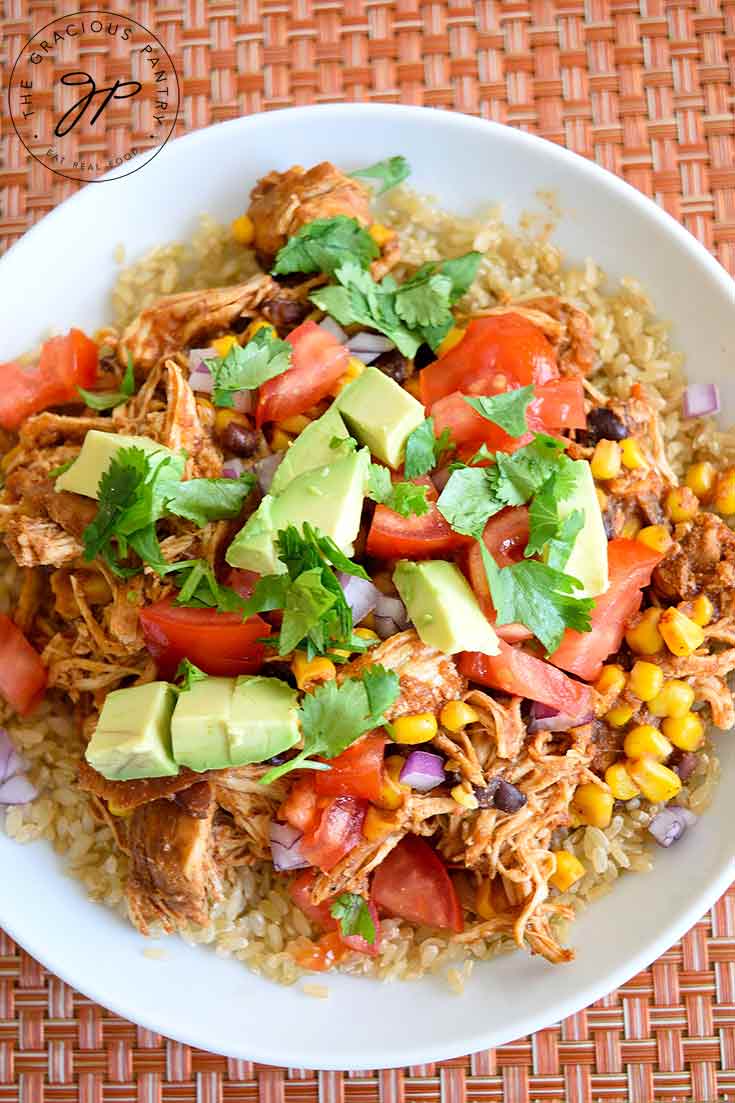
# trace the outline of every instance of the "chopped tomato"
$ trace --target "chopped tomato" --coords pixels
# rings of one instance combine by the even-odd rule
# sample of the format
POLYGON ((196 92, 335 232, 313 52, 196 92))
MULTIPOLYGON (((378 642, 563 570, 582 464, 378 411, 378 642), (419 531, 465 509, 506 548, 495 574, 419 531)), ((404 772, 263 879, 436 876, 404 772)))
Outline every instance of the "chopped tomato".
POLYGON ((418 836, 406 835, 375 870, 372 885, 371 896, 378 908, 387 913, 419 924, 459 932, 463 929, 462 911, 456 891, 443 862, 429 844, 418 836))
POLYGON ((317 826, 304 835, 301 841, 301 851, 305 859, 322 870, 329 871, 362 839, 361 830, 367 808, 367 802, 351 796, 338 796, 326 801, 317 826))
POLYGON ((572 679, 546 661, 499 639, 500 652, 496 657, 474 652, 466 652, 461 655, 458 665, 461 673, 471 681, 517 696, 541 702, 576 717, 586 712, 590 708, 591 694, 590 687, 572 679))
POLYGON ((329 761, 330 770, 315 772, 314 785, 317 794, 324 796, 353 796, 374 802, 379 801, 384 782, 383 773, 383 758, 385 746, 387 741, 385 736, 378 734, 370 734, 354 743, 339 755, 329 761))
POLYGON ((607 591, 596 598, 591 617, 592 629, 587 634, 567 629, 560 646, 549 659, 557 666, 589 681, 598 677, 605 659, 620 648, 628 623, 641 606, 643 588, 649 584, 653 570, 663 556, 636 540, 617 538, 608 543, 608 565, 610 584, 607 591))
POLYGON ((520 315, 509 313, 475 319, 470 323, 462 340, 445 355, 422 370, 420 374, 421 400, 430 407, 439 399, 457 390, 472 394, 495 394, 517 386, 545 383, 559 376, 554 350, 541 329, 520 315))
POLYGON ((278 421, 302 413, 333 392, 336 382, 345 372, 349 359, 349 351, 333 335, 310 320, 303 323, 285 338, 293 347, 291 367, 281 374, 263 384, 260 388, 256 419, 257 427, 271 421, 278 421))
POLYGON ((40 657, 14 622, 4 614, 0 614, 0 693, 20 715, 25 715, 32 711, 46 688, 47 680, 47 672, 40 657))
MULTIPOLYGON (((484 529, 483 540, 499 567, 504 567, 521 560, 529 537, 529 517, 527 507, 517 507, 504 510, 488 521, 484 529)), ((496 624, 496 612, 490 595, 490 591, 479 545, 474 541, 467 551, 466 564, 470 583, 481 607, 493 625, 499 637, 510 643, 530 639, 534 634, 522 624, 515 622, 500 626, 496 624)))
POLYGON ((313 901, 312 890, 318 875, 315 870, 305 870, 292 881, 289 887, 289 893, 296 904, 311 922, 326 931, 337 930, 343 943, 352 949, 370 956, 376 956, 379 950, 380 926, 377 910, 373 902, 369 899, 366 903, 375 927, 375 938, 372 944, 359 934, 343 935, 338 921, 332 916, 331 909, 334 899, 324 901, 318 904, 313 901))
POLYGON ((327 972, 347 955, 348 949, 338 931, 331 931, 320 937, 317 941, 305 940, 300 940, 292 945, 291 949, 292 955, 300 967, 311 972, 327 972))
POLYGON ((261 575, 253 571, 235 568, 231 568, 226 577, 226 584, 238 594, 242 598, 247 599, 251 597, 254 591, 256 583, 260 579, 261 575))
POLYGON ((456 391, 440 399, 431 406, 431 415, 434 421, 435 434, 439 436, 444 430, 448 430, 452 441, 459 446, 471 442, 475 450, 483 442, 492 451, 511 452, 531 441, 533 435, 529 432, 518 438, 513 438, 501 428, 477 412, 466 400, 460 392, 456 391))
POLYGON ((443 555, 471 542, 470 538, 455 532, 436 507, 437 492, 431 480, 426 476, 409 480, 427 487, 427 499, 430 504, 429 511, 421 516, 413 515, 406 518, 383 505, 376 506, 367 539, 366 554, 382 559, 395 559, 402 558, 423 559, 443 555))
POLYGON ((78 386, 89 388, 96 378, 98 367, 98 346, 79 329, 71 329, 68 334, 51 338, 43 344, 38 363, 25 365, 12 361, 0 365, 0 426, 9 430, 17 429, 26 418, 49 407, 82 401, 77 390, 78 386))
POLYGON ((174 605, 171 598, 166 598, 140 610, 139 616, 146 646, 156 660, 160 676, 168 679, 172 678, 181 660, 187 658, 207 674, 232 676, 259 672, 263 661, 264 645, 257 640, 270 635, 269 625, 257 615, 251 616, 244 621, 239 613, 227 613, 205 608, 194 608, 174 605))
POLYGON ((568 429, 586 429, 587 421, 584 406, 584 391, 581 381, 575 378, 563 378, 535 387, 533 399, 528 408, 528 419, 529 427, 537 431, 568 429))
POLYGON ((306 776, 294 782, 285 800, 281 805, 278 812, 278 817, 296 829, 304 833, 310 832, 319 825, 320 809, 317 796, 311 776, 306 776))

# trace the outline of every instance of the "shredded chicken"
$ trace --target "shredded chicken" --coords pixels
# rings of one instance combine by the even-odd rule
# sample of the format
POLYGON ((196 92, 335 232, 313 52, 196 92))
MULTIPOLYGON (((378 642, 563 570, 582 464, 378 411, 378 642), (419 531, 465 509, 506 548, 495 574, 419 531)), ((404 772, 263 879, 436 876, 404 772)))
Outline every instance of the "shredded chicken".
POLYGON ((735 727, 735 707, 732 693, 724 679, 713 675, 706 675, 692 678, 691 682, 697 700, 703 700, 709 705, 712 723, 721 730, 728 731, 735 727))
POLYGON ((186 471, 186 477, 219 477, 222 471, 222 452, 214 443, 211 422, 207 433, 202 425, 194 393, 175 362, 170 359, 166 362, 166 413, 160 442, 177 453, 184 449, 188 455, 186 471))
POLYGON ((653 580, 656 591, 668 601, 678 601, 693 598, 704 592, 722 613, 735 613, 735 535, 728 525, 713 513, 700 512, 689 522, 677 526, 676 541, 665 558, 655 570, 653 580))
POLYGON ((20 567, 32 567, 47 566, 60 567, 73 562, 81 556, 83 547, 80 541, 66 532, 61 526, 52 521, 38 517, 14 516, 8 522, 4 532, 5 543, 20 567))
POLYGON ((267 765, 241 767, 217 771, 213 775, 213 786, 214 798, 218 805, 232 816, 235 826, 241 834, 241 844, 251 861, 270 858, 270 824, 278 807, 286 797, 288 785, 283 781, 267 786, 261 784, 260 779, 267 770, 267 765))
POLYGON ((106 779, 83 759, 78 767, 78 780, 80 788, 91 793, 105 801, 119 815, 125 815, 146 804, 169 797, 209 777, 209 775, 196 773, 183 766, 175 776, 121 781, 106 779))

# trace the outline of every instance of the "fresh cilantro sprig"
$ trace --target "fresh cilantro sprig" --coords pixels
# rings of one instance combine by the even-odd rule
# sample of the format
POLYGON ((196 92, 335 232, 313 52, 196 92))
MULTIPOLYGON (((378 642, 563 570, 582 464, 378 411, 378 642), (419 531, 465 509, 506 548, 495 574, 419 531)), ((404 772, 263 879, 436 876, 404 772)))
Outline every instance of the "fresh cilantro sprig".
POLYGON ((185 692, 191 689, 194 684, 200 681, 207 679, 208 675, 185 657, 180 663, 175 673, 174 678, 175 682, 179 683, 178 687, 181 692, 185 692))
POLYGON ((162 565, 159 573, 173 576, 172 580, 179 589, 175 604, 189 607, 214 609, 220 612, 240 612, 245 620, 246 600, 230 587, 219 583, 212 567, 205 559, 194 559, 162 565))
POLYGON ((439 437, 436 437, 433 417, 430 416, 414 429, 408 437, 406 444, 404 469, 407 479, 422 476, 434 468, 442 454, 456 448, 452 440, 448 429, 443 430, 439 437))
POLYGON ((519 437, 528 430, 527 411, 534 395, 533 384, 517 389, 511 390, 492 396, 471 397, 464 395, 464 400, 480 415, 500 427, 512 437, 519 437))
POLYGON ((378 464, 371 463, 369 471, 368 488, 368 497, 377 503, 382 504, 404 517, 425 515, 429 509, 426 487, 409 482, 393 483, 388 469, 378 464))
POLYGON ((304 748, 292 759, 268 771, 262 778, 263 784, 269 784, 294 769, 328 769, 327 763, 315 761, 315 756, 330 759, 340 754, 367 732, 385 723, 385 713, 399 695, 399 680, 396 673, 376 664, 364 671, 363 677, 349 677, 339 684, 334 680, 326 682, 304 697, 299 713, 304 748))
POLYGON ((135 391, 135 377, 132 356, 128 353, 126 369, 118 392, 96 392, 77 387, 79 393, 89 408, 100 411, 114 408, 128 401, 135 391))
POLYGON ((364 178, 381 181, 380 186, 376 193, 378 196, 401 183, 410 175, 411 171, 408 161, 401 155, 397 155, 378 162, 364 169, 354 171, 349 175, 359 178, 364 178))
POLYGON ((341 215, 332 218, 318 219, 308 223, 292 236, 278 252, 272 274, 277 275, 299 272, 303 273, 320 272, 331 274, 346 260, 356 260, 363 269, 368 268, 372 260, 379 256, 380 250, 370 234, 353 218, 341 215))
POLYGON ((166 504, 167 511, 192 522, 201 527, 211 521, 236 518, 241 512, 244 502, 251 492, 257 480, 251 472, 243 472, 240 476, 233 478, 201 478, 186 480, 180 483, 172 500, 166 504))
POLYGON ((366 900, 356 893, 344 892, 331 905, 330 912, 333 918, 337 919, 343 936, 360 936, 371 945, 375 943, 376 933, 375 924, 366 900))
POLYGON ((205 363, 213 377, 213 404, 220 407, 233 407, 235 393, 244 390, 252 390, 287 370, 291 363, 292 345, 276 337, 270 329, 263 327, 243 346, 235 342, 224 357, 213 357, 206 359, 205 363))

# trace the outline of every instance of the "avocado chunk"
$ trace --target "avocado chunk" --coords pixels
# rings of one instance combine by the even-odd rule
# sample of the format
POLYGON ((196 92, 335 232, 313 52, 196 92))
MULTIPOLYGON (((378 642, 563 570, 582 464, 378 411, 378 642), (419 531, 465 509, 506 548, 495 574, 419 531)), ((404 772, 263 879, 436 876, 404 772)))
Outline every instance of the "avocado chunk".
POLYGON ((193 683, 189 689, 179 694, 171 724, 171 740, 174 757, 178 763, 199 772, 211 769, 221 769, 231 766, 229 744, 229 728, 235 679, 226 677, 209 677, 193 683))
POLYGON ((446 653, 452 654, 462 651, 474 651, 496 656, 500 651, 496 633, 482 611, 472 590, 458 568, 452 562, 437 560, 416 563, 402 559, 396 566, 392 579, 405 605, 409 616, 423 642, 446 653))
POLYGON ((269 492, 274 496, 281 494, 295 477, 306 472, 332 463, 350 452, 350 446, 337 444, 335 438, 347 440, 349 433, 336 407, 332 405, 322 416, 309 424, 300 434, 285 454, 275 473, 269 492))
POLYGON ((607 549, 607 538, 594 482, 589 463, 579 459, 573 462, 577 477, 575 488, 570 496, 559 503, 559 517, 563 522, 573 510, 581 510, 584 514, 584 523, 576 538, 570 555, 563 569, 564 573, 578 579, 582 584, 582 589, 573 591, 575 597, 595 597, 605 592, 609 585, 607 549))
POLYGON ((341 391, 335 403, 346 425, 362 444, 367 446, 375 457, 394 469, 399 467, 403 459, 406 441, 411 432, 425 419, 424 406, 393 380, 376 368, 368 367, 361 375, 341 391))
POLYGON ((294 746, 300 739, 297 711, 298 693, 280 679, 261 676, 239 676, 235 685, 229 727, 230 760, 233 765, 242 765, 266 760, 294 746))
POLYGON ((313 470, 305 472, 293 479, 279 496, 267 495, 228 548, 225 560, 232 566, 264 574, 283 573, 286 569, 277 556, 275 543, 278 532, 291 524, 301 531, 306 521, 332 539, 346 555, 353 555, 353 542, 359 530, 363 502, 367 487, 370 456, 365 448, 313 470))
POLYGON ((170 721, 175 702, 175 690, 165 682, 159 681, 109 692, 106 698, 94 733, 85 751, 86 761, 104 777, 113 780, 126 780, 177 775, 179 767, 172 754, 170 732, 170 721))
POLYGON ((157 452, 166 452, 173 455, 168 449, 148 437, 104 432, 97 430, 89 430, 86 434, 79 456, 69 468, 57 477, 54 488, 58 491, 67 491, 98 499, 98 489, 101 476, 105 473, 118 451, 124 448, 136 447, 149 454, 157 452))

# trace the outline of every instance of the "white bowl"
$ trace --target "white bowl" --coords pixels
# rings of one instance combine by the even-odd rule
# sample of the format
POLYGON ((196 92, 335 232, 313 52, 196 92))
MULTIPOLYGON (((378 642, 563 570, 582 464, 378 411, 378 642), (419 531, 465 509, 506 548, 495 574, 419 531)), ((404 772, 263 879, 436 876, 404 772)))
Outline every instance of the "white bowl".
MULTIPOLYGON (((556 967, 520 952, 476 968, 463 998, 452 997, 440 979, 389 985, 329 976, 330 999, 320 1000, 262 981, 239 964, 169 938, 164 961, 143 957, 145 940, 115 915, 88 901, 45 845, 17 846, 0 833, 0 868, 4 869, 0 924, 48 968, 106 1007, 151 1029, 207 1050, 279 1065, 350 1069, 414 1065, 494 1046, 543 1027, 591 1003, 645 967, 696 922, 734 878, 735 802, 728 796, 728 782, 735 779, 735 746, 726 735, 719 740, 724 775, 710 810, 674 849, 658 851, 651 874, 623 876, 615 891, 589 908, 573 926, 574 963, 556 967)), ((512 129, 460 115, 407 107, 350 104, 293 109, 230 121, 171 142, 157 158, 124 181, 92 184, 63 204, 25 235, 0 264, 5 323, 0 329, 0 360, 36 342, 45 327, 94 326, 105 319, 108 292, 115 278, 114 247, 123 240, 129 258, 159 242, 186 236, 204 210, 228 220, 243 210, 251 183, 266 171, 328 159, 348 167, 365 165, 391 154, 404 153, 413 167, 412 184, 461 214, 498 199, 512 218, 533 204, 537 189, 555 189, 563 214, 556 238, 573 262, 592 256, 613 276, 635 274, 652 293, 662 316, 675 320, 674 341, 687 355, 690 378, 721 383, 729 416, 735 416, 735 390, 730 383, 735 342, 733 283, 699 243, 650 201, 612 175, 561 148, 512 129)))

